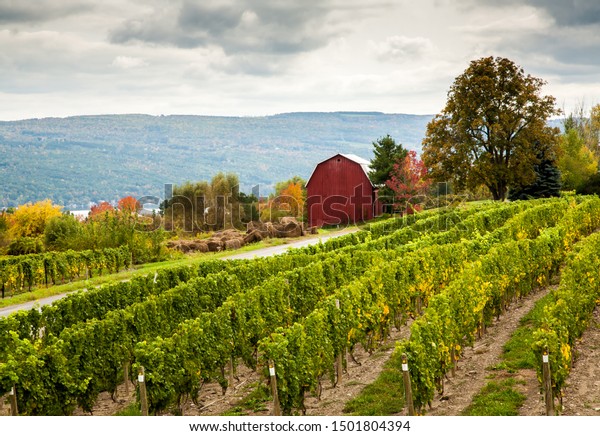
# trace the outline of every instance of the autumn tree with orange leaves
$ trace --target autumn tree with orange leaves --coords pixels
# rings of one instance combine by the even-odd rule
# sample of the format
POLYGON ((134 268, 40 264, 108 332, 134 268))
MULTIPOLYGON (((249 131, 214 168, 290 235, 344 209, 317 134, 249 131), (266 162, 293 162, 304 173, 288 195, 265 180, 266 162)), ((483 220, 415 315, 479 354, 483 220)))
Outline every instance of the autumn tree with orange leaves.
POLYGON ((275 187, 275 193, 266 203, 262 205, 260 216, 262 221, 275 221, 282 217, 289 216, 297 218, 302 218, 304 213, 304 206, 306 198, 305 181, 297 176, 287 181, 277 183, 275 187))
POLYGON ((389 188, 394 192, 395 208, 403 213, 411 214, 415 211, 420 210, 420 205, 429 191, 432 183, 431 179, 427 177, 428 171, 423 161, 418 158, 415 151, 409 151, 405 158, 394 164, 393 169, 390 174, 390 179, 386 183, 389 188))
POLYGON ((106 202, 102 202, 97 205, 92 206, 89 215, 90 218, 92 218, 105 215, 107 212, 110 213, 114 212, 114 208, 110 203, 106 202))
POLYGON ((136 213, 140 211, 142 207, 139 201, 135 197, 131 196, 128 196, 123 198, 118 201, 118 210, 123 212, 136 213))

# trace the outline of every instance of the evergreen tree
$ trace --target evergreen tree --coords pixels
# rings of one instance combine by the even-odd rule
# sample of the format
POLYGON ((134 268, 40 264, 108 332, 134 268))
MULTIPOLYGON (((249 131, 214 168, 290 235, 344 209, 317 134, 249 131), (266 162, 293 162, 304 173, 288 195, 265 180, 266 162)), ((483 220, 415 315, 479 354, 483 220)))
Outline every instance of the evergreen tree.
POLYGON ((543 155, 543 153, 539 153, 538 156, 540 160, 538 164, 534 165, 534 170, 536 174, 535 181, 531 184, 515 188, 509 191, 509 200, 524 200, 536 198, 541 198, 556 197, 560 195, 561 183, 561 173, 554 160, 543 155))
POLYGON ((369 175, 372 182, 375 186, 379 188, 379 197, 384 204, 384 212, 391 212, 393 208, 394 196, 394 192, 385 183, 391 179, 390 173, 393 171, 395 164, 404 160, 409 152, 401 144, 397 143, 389 134, 373 143, 374 151, 373 149, 374 156, 370 166, 371 170, 369 175))

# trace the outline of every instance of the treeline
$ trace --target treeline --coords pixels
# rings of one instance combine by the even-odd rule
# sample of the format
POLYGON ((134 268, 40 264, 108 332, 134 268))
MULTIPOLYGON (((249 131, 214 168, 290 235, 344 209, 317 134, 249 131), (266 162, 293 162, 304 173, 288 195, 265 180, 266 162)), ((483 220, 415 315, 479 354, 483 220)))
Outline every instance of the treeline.
POLYGON ((246 224, 251 221, 276 221, 280 218, 290 216, 302 220, 305 216, 305 202, 306 196, 305 181, 297 176, 285 181, 280 182, 275 185, 275 193, 266 198, 258 198, 253 194, 249 195, 239 191, 239 178, 236 174, 220 172, 209 181, 189 182, 171 187, 171 195, 161 205, 161 212, 165 230, 191 234, 202 232, 216 231, 228 228, 246 230, 246 224))
POLYGON ((188 182, 181 185, 172 186, 172 195, 161 204, 161 211, 163 215, 165 229, 169 231, 181 231, 187 233, 194 233, 219 230, 234 227, 238 228, 243 222, 247 222, 257 218, 257 213, 252 204, 259 200, 254 197, 239 192, 239 180, 236 174, 230 173, 218 173, 210 181, 188 182))

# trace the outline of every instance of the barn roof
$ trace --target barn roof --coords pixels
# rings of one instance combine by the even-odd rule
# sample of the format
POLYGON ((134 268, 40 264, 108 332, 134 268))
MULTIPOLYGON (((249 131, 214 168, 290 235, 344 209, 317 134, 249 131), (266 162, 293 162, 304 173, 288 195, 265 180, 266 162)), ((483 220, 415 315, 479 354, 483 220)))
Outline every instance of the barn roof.
POLYGON ((316 171, 317 167, 321 164, 337 156, 341 156, 360 165, 365 175, 370 182, 372 186, 374 186, 369 176, 370 168, 370 161, 369 161, 354 154, 343 154, 339 153, 326 159, 318 163, 315 167, 309 178, 307 180, 305 186, 307 186, 316 171))

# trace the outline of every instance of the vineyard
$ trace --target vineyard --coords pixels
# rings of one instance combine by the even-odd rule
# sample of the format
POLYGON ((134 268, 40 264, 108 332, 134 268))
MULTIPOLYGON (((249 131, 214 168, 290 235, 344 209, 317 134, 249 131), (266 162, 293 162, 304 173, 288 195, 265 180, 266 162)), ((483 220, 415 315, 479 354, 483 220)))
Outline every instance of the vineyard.
POLYGON ((101 275, 105 272, 114 273, 131 266, 133 256, 127 246, 123 246, 119 248, 108 248, 100 250, 94 250, 55 252, 15 256, 0 259, 0 279, 1 297, 10 296, 27 291, 31 291, 34 286, 46 286, 73 281, 82 278, 90 278, 96 275, 101 275))
MULTIPOLYGON (((307 395, 319 396, 326 381, 334 385, 342 376, 346 358, 358 347, 372 353, 388 336, 391 329, 410 329, 406 339, 398 342, 391 359, 394 366, 408 365, 415 411, 423 414, 465 349, 486 332, 486 327, 511 309, 511 304, 546 284, 562 270, 560 281, 534 334, 534 351, 540 355, 540 383, 542 378, 542 353, 549 353, 554 396, 559 396, 573 363, 573 346, 586 328, 600 295, 600 237, 593 233, 600 227, 600 198, 567 196, 560 198, 450 207, 375 223, 366 229, 275 257, 231 261, 217 260, 186 267, 159 270, 156 274, 70 295, 50 305, 0 318, 0 397, 14 390, 19 413, 29 415, 71 415, 77 407, 90 412, 103 392, 114 394, 125 378, 135 382, 142 367, 149 413, 181 412, 185 399, 196 400, 207 382, 218 382, 225 393, 238 366, 243 366, 259 373, 264 384, 271 383, 283 414, 302 413, 307 395)), ((51 256, 32 258, 11 268, 10 287, 61 280, 86 269, 97 272, 127 266, 128 253, 104 253, 103 262, 91 263, 90 256, 74 260, 51 261, 51 256)))

